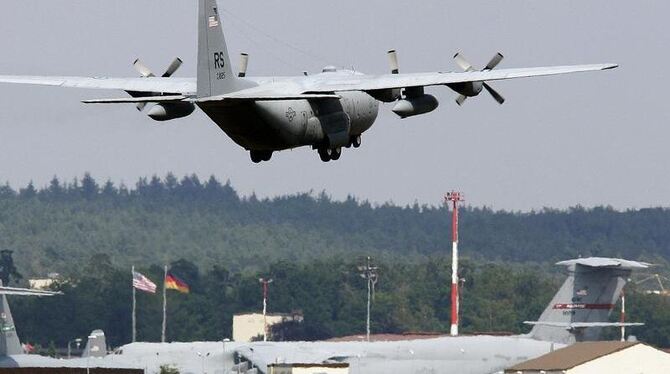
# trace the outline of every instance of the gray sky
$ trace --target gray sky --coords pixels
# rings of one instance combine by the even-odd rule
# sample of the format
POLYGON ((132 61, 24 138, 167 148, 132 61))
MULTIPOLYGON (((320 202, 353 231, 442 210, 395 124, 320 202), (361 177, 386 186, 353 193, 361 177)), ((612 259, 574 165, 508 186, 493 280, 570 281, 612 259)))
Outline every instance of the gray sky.
MULTIPOLYGON (((667 30, 668 1, 505 1, 462 1, 424 0, 419 2, 279 0, 264 1, 218 0, 224 12, 224 27, 231 56, 245 50, 251 57, 249 75, 292 75, 304 70, 315 72, 330 63, 372 73, 387 72, 386 49, 397 48, 403 72, 457 70, 451 56, 460 50, 475 66, 483 66, 497 50, 506 56, 500 68, 610 62, 622 65, 614 71, 493 83, 508 101, 500 107, 486 93, 459 107, 453 102, 456 94, 447 88, 429 89, 442 103, 433 113, 400 121, 385 105, 374 127, 364 135, 362 148, 344 151, 340 161, 323 164, 315 152, 307 148, 275 154, 271 162, 253 165, 247 155, 199 111, 184 119, 159 124, 138 113, 132 105, 86 106, 78 101, 86 98, 123 97, 125 93, 12 85, 0 85, 0 179, 19 187, 32 180, 41 187, 55 174, 68 180, 89 171, 97 178, 133 184, 139 176, 192 173, 229 179, 241 193, 266 196, 324 189, 338 199, 350 194, 377 202, 440 204, 443 193, 455 187, 465 192, 468 204, 513 209, 607 204, 619 208, 670 205, 669 118, 665 92, 669 82, 666 66, 670 34, 667 30)), ((136 76, 130 64, 137 57, 159 72, 177 55, 185 61, 178 76, 196 76, 196 0, 83 0, 5 0, 0 15, 0 74, 136 76)))

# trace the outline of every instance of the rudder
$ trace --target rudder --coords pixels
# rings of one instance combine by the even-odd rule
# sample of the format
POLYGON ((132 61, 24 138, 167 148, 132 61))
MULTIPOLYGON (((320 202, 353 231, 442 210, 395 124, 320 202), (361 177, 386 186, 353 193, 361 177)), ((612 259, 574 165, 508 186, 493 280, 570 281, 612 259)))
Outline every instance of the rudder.
POLYGON ((207 97, 225 94, 235 91, 237 78, 233 74, 227 47, 222 27, 222 22, 216 0, 199 0, 198 31, 198 58, 197 81, 197 97, 207 97))

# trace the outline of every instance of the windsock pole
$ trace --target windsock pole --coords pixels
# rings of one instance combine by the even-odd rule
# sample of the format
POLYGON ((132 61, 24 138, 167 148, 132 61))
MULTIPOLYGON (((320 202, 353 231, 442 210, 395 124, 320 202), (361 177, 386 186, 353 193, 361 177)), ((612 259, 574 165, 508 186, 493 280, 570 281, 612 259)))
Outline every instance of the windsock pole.
POLYGON ((451 325, 450 332, 451 336, 458 336, 459 316, 459 287, 458 264, 458 202, 463 201, 461 192, 452 191, 446 194, 446 202, 452 202, 452 272, 451 295, 451 325))

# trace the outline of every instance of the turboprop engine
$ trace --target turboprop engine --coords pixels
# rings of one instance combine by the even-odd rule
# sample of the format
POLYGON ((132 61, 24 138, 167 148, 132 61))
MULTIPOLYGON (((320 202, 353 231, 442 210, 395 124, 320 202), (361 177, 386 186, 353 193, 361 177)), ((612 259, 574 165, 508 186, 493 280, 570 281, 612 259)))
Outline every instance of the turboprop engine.
MULTIPOLYGON (((146 114, 155 121, 165 121, 184 117, 190 115, 195 109, 195 105, 187 102, 179 103, 159 103, 152 106, 146 114)), ((155 77, 152 71, 137 58, 132 65, 143 78, 155 77)), ((175 58, 162 75, 165 78, 172 76, 181 65, 183 61, 179 58, 175 58)), ((149 93, 144 93, 127 91, 131 96, 136 97, 158 96, 169 95, 171 93, 159 93, 155 92, 149 93)), ((143 111, 147 103, 138 103, 136 107, 139 111, 143 111)))
MULTIPOLYGON (((489 93, 499 104, 503 104, 505 100, 503 97, 486 82, 467 82, 465 83, 448 84, 449 87, 460 94, 456 99, 457 105, 462 105, 468 97, 473 97, 478 95, 485 88, 489 93)), ((453 56, 457 65, 467 72, 473 72, 477 70, 459 53, 453 56)), ((494 69, 502 60, 504 56, 500 53, 497 53, 481 71, 486 71, 494 69)))

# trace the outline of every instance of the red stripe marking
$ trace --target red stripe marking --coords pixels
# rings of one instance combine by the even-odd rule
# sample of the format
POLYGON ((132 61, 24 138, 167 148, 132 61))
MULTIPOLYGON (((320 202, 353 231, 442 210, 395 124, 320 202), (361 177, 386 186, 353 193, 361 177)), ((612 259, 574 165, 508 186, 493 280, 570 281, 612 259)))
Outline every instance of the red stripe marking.
POLYGON ((555 304, 552 309, 563 309, 578 310, 582 309, 597 310, 608 310, 614 308, 614 304, 596 304, 574 303, 570 303, 566 304, 555 304))

